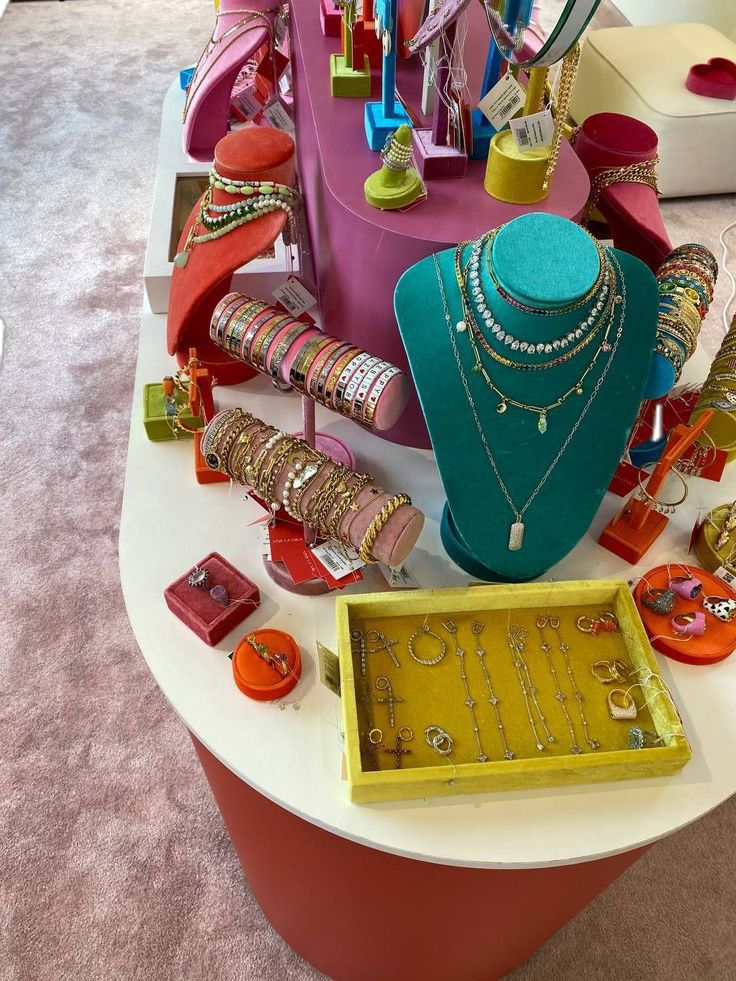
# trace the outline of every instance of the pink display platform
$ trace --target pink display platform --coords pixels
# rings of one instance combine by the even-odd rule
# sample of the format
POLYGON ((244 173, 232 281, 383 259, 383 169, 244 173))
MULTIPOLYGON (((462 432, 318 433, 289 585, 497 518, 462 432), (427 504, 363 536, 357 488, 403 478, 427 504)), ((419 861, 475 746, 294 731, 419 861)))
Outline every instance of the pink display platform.
MULTIPOLYGON (((546 211, 573 219, 581 214, 589 193, 589 180, 582 165, 566 142, 562 145, 558 167, 547 200, 531 206, 510 205, 490 198, 483 188, 486 160, 471 161, 465 177, 457 180, 427 181, 428 200, 407 212, 379 211, 366 203, 362 189, 366 178, 380 166, 379 156, 367 148, 364 132, 364 101, 359 99, 333 99, 329 90, 329 54, 339 51, 339 41, 322 36, 318 5, 305 0, 294 0, 291 5, 292 53, 299 171, 304 194, 324 330, 360 346, 408 371, 408 364, 393 313, 393 293, 397 280, 408 267, 436 251, 444 250, 528 211, 546 211)), ((480 4, 469 7, 469 29, 465 47, 465 62, 474 98, 478 95, 487 51, 488 29, 480 4)), ((418 58, 398 59, 397 89, 418 126, 430 126, 430 120, 419 112, 422 77, 422 63, 418 58)), ((397 443, 427 448, 430 444, 418 400, 414 391, 400 422, 380 435, 397 443)), ((380 87, 380 72, 374 72, 374 92, 380 87)))

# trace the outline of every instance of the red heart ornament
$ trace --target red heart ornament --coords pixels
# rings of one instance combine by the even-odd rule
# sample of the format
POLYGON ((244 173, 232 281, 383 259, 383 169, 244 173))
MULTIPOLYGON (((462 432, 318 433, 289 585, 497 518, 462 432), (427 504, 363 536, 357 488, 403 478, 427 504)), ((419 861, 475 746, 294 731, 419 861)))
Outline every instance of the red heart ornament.
POLYGON ((736 100, 736 63, 728 59, 716 57, 711 59, 706 63, 698 64, 691 67, 685 84, 687 89, 695 94, 707 97, 728 100, 736 100))

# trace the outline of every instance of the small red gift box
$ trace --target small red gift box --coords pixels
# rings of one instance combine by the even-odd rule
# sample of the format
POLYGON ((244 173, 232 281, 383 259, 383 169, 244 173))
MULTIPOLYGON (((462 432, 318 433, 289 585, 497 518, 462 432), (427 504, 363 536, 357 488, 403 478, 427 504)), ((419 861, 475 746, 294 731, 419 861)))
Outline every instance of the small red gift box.
POLYGON ((217 552, 212 552, 197 564, 196 568, 206 570, 208 575, 206 584, 199 587, 190 585, 188 579, 194 568, 190 569, 164 590, 164 597, 169 609, 199 637, 210 646, 214 646, 260 606, 260 595, 258 587, 240 572, 217 552), (229 603, 225 606, 210 595, 210 588, 221 585, 227 592, 229 603))

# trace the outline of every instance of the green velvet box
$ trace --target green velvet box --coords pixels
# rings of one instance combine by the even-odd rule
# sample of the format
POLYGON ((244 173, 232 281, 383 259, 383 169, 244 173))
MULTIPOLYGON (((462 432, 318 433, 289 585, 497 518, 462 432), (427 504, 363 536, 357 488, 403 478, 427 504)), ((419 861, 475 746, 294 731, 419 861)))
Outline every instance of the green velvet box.
POLYGON ((346 68, 344 55, 333 53, 330 57, 330 89, 332 97, 368 98, 371 94, 372 79, 369 60, 367 55, 363 55, 363 68, 346 68))
POLYGON ((659 676, 659 669, 626 582, 605 580, 540 583, 338 597, 336 611, 349 792, 353 802, 387 801, 653 777, 676 773, 692 755, 678 712, 659 676), (636 719, 614 720, 610 715, 607 696, 611 689, 630 689, 637 707, 636 719), (628 678, 603 686, 590 669, 596 662, 622 659, 631 671, 628 678), (527 631, 523 659, 528 668, 525 695, 508 639, 513 624, 527 631), (620 629, 595 635, 578 629, 578 617, 597 617, 603 612, 613 612, 620 629), (368 648, 381 648, 380 632, 390 643, 399 667, 385 648, 367 653, 363 675, 357 629, 368 639, 368 648), (431 744, 434 725, 452 738, 451 754, 442 757, 431 744), (653 734, 644 749, 630 748, 631 727, 653 734), (419 663, 408 654, 410 637, 421 660, 433 660, 445 644, 443 657, 433 665, 419 663), (456 655, 453 637, 442 624, 452 619, 464 657, 456 655), (559 617, 559 628, 537 626, 537 618, 559 617), (485 657, 478 657, 473 621, 483 624, 479 639, 485 657), (545 720, 545 730, 532 703, 531 687, 545 720), (388 683, 393 697, 394 723, 391 727, 388 683), (543 645, 547 645, 556 675, 551 670, 543 645), (560 644, 566 645, 572 680, 560 644), (437 636, 422 633, 423 624, 437 636), (408 739, 397 739, 401 727, 408 739), (537 732, 529 724, 530 710, 537 732))
MULTIPOLYGON (((156 441, 172 440, 179 438, 191 438, 192 434, 174 426, 173 419, 165 414, 165 400, 161 381, 144 385, 143 414, 144 427, 149 440, 156 441)), ((184 426, 192 429, 203 426, 202 416, 194 417, 188 412, 184 412, 181 416, 181 420, 184 426)), ((187 404, 187 395, 176 387, 175 396, 179 407, 187 404)))

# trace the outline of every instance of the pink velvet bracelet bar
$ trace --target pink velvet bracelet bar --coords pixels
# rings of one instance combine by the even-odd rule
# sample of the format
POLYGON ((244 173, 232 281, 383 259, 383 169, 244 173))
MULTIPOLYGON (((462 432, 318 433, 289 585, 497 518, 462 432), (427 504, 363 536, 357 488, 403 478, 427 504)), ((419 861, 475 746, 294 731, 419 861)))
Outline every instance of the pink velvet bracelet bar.
MULTIPOLYGON (((326 340, 334 340, 336 344, 326 346, 309 366, 306 377, 299 388, 310 397, 359 424, 375 430, 389 429, 398 421, 408 401, 410 385, 405 373, 388 362, 356 349, 354 366, 350 363, 344 367, 345 383, 329 376, 340 360, 331 365, 331 355, 335 355, 343 341, 323 335, 326 340)), ((289 383, 291 370, 300 353, 318 334, 317 328, 310 330, 300 321, 288 319, 274 336, 268 338, 269 328, 283 312, 274 307, 266 307, 256 312, 257 325, 249 323, 236 329, 235 340, 242 338, 241 344, 228 343, 230 319, 242 316, 242 307, 252 300, 242 294, 230 293, 222 299, 215 309, 210 326, 210 337, 214 344, 234 359, 248 364, 285 384, 289 383), (294 330, 293 342, 284 350, 279 349, 280 340, 288 335, 289 329, 301 325, 305 331, 294 330), (278 365, 273 365, 272 360, 277 349, 279 353, 278 365)))

